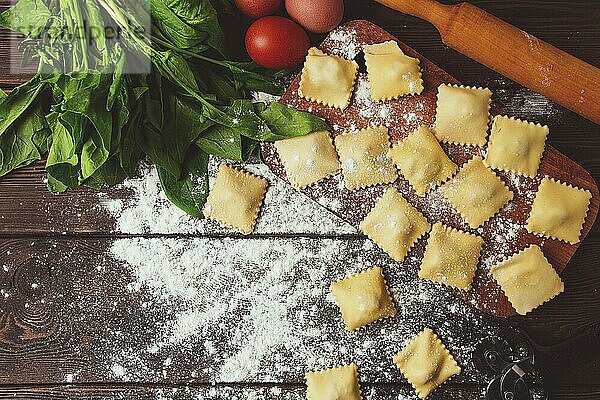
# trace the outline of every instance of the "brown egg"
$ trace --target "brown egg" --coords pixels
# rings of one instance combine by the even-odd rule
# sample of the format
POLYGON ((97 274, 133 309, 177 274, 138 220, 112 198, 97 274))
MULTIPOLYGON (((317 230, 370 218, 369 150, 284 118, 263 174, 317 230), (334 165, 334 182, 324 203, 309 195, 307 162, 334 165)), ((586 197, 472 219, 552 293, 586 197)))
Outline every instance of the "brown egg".
POLYGON ((330 31, 339 25, 343 17, 344 11, 344 4, 343 0, 285 0, 285 7, 290 17, 302 26, 309 31, 316 33, 325 33, 330 31))

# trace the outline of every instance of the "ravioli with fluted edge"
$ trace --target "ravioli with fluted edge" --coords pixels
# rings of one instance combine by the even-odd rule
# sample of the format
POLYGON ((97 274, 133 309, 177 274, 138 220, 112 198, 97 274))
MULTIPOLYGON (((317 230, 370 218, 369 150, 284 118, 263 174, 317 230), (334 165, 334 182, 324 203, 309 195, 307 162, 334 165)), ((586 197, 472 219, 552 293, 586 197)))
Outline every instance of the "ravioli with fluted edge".
POLYGON ((431 329, 426 328, 415 337, 393 358, 394 362, 416 391, 419 398, 424 399, 443 383, 451 377, 460 373, 461 369, 439 338, 431 329))
POLYGON ((515 173, 531 177, 536 176, 541 161, 545 146, 546 139, 549 132, 548 127, 514 118, 505 116, 494 116, 487 152, 484 162, 492 168, 515 173))
POLYGON ((334 174, 339 171, 340 167, 335 149, 328 131, 324 131, 310 133, 308 135, 277 141, 274 145, 285 170, 286 175, 292 186, 299 188, 304 188, 310 185, 318 182, 334 174))
POLYGON ((342 315, 347 330, 352 331, 369 324, 380 319, 396 315, 396 310, 384 277, 382 268, 378 267, 374 267, 352 275, 348 276, 341 280, 331 283, 331 290, 342 315))
POLYGON ((243 234, 249 234, 253 231, 268 185, 267 180, 227 164, 220 164, 215 180, 207 198, 203 211, 204 216, 208 219, 214 220, 243 234))
POLYGON ((371 94, 372 100, 377 101, 396 99, 404 95, 411 94, 419 94, 424 90, 419 63, 419 59, 410 57, 404 54, 398 45, 396 41, 388 41, 384 42, 365 46, 363 50, 371 94))
POLYGON ((436 114, 434 128, 435 135, 441 141, 447 143, 478 146, 484 146, 487 141, 487 133, 490 117, 489 113, 491 101, 491 91, 486 88, 478 88, 472 87, 443 84, 438 87, 436 114))
POLYGON ((388 128, 381 126, 373 126, 357 131, 351 132, 347 132, 337 136, 334 141, 339 157, 346 188, 350 190, 360 189, 369 186, 394 182, 397 178, 397 174, 396 169, 388 156, 390 145, 388 133, 388 128))
POLYGON ((572 186, 545 176, 541 182, 535 196, 531 212, 527 222, 527 230, 532 233, 546 237, 562 240, 572 244, 579 242, 581 231, 583 227, 592 195, 589 191, 572 186))
POLYGON ((391 159, 398 167, 401 173, 404 177, 411 185, 419 196, 423 196, 433 187, 450 178, 457 171, 457 166, 448 157, 433 134, 425 125, 421 125, 420 127, 413 131, 405 138, 394 144, 388 154, 391 159))
POLYGON ((358 377, 358 368, 355 363, 349 364, 327 369, 316 371, 311 371, 306 373, 307 389, 307 400, 362 400, 361 393, 358 377))
POLYGON ((437 221, 432 227, 418 275, 421 278, 463 290, 469 290, 473 280, 484 241, 481 237, 449 227, 437 221))
POLYGON ((490 271, 519 315, 524 315, 556 296, 564 290, 564 285, 559 276, 545 257, 540 247, 532 244, 530 247, 491 267, 490 271))
POLYGON ((494 215, 506 204, 513 198, 513 193, 509 190, 501 179, 489 168, 485 165, 480 157, 475 157, 463 165, 463 166, 455 177, 442 185, 440 189, 442 194, 453 206, 461 215, 471 228, 476 229, 494 215))
POLYGON ((383 194, 369 213, 360 223, 360 230, 372 240, 381 248, 393 259, 399 262, 402 262, 416 242, 424 235, 428 232, 431 226, 425 217, 404 198, 397 189, 390 187, 383 194))
POLYGON ((302 97, 314 102, 343 110, 349 105, 354 88, 356 77, 358 70, 358 64, 354 61, 347 60, 338 56, 326 54, 320 50, 314 47, 309 49, 304 66, 301 73, 301 80, 299 85, 298 94, 302 97))

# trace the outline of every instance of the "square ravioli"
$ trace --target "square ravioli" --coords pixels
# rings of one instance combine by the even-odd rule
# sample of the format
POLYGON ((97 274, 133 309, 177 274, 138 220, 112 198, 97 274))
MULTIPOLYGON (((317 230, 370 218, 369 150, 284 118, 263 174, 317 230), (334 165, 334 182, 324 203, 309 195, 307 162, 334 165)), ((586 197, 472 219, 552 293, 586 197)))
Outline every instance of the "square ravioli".
POLYGON ((407 94, 420 94, 423 90, 423 83, 418 59, 406 56, 395 41, 387 41, 387 42, 365 46, 363 50, 371 93, 371 98, 375 101, 379 101, 395 99, 407 94))
POLYGON ((557 273, 545 257, 540 247, 533 245, 490 268, 490 272, 501 287, 518 314, 524 315, 551 299, 560 293, 564 291, 564 285, 557 273))
POLYGON ((486 88, 476 88, 442 84, 438 89, 436 116, 434 124, 434 131, 437 138, 441 141, 447 143, 480 146, 485 146, 487 134, 489 122, 489 111, 492 92, 486 88))
POLYGON ((350 364, 328 369, 317 371, 311 371, 306 373, 307 389, 307 400, 362 400, 358 378, 358 369, 355 363, 350 364))
POLYGON ((223 163, 219 168, 214 182, 207 199, 203 212, 207 219, 214 220, 243 234, 248 234, 252 233, 268 184, 267 180, 223 163))
POLYGON ((301 75, 301 80, 299 86, 298 94, 302 97, 314 102, 343 110, 349 105, 353 90, 356 77, 358 70, 358 66, 356 62, 347 60, 338 56, 329 55, 316 48, 310 48, 301 75))
POLYGON ((474 277, 484 240, 478 236, 449 227, 437 222, 432 227, 418 275, 421 278, 463 290, 469 290, 474 277))
POLYGON ((409 342, 394 358, 394 362, 418 394, 419 398, 424 399, 439 386, 451 377, 460 373, 461 369, 452 356, 438 337, 431 329, 426 328, 409 342))
POLYGON ((406 178, 419 196, 424 196, 430 189, 451 177, 457 171, 457 166, 448 157, 443 150, 435 137, 427 127, 422 125, 405 138, 394 145, 388 154, 391 159, 398 167, 403 176, 406 178))
POLYGON ((342 170, 346 188, 350 190, 358 189, 373 185, 389 183, 394 182, 397 178, 397 173, 392 161, 388 158, 387 154, 390 148, 388 129, 385 127, 378 126, 376 127, 370 127, 359 131, 343 133, 335 138, 335 145, 341 162, 342 170))
POLYGON ((382 268, 378 267, 374 267, 353 275, 348 276, 341 280, 331 283, 331 290, 342 315, 343 320, 347 330, 352 331, 369 324, 380 319, 393 316, 397 313, 384 277, 382 268))
POLYGON ((453 206, 461 215, 471 228, 476 229, 494 215, 506 204, 513 198, 513 194, 496 174, 485 165, 480 157, 475 157, 464 165, 455 177, 442 185, 440 189, 442 194, 453 206))
POLYGON ((360 230, 372 240, 381 248, 393 259, 401 263, 418 239, 428 232, 431 226, 425 217, 415 208, 399 193, 397 189, 390 187, 385 192, 365 218, 360 222, 360 230))
POLYGON ((294 187, 299 188, 304 188, 336 173, 340 168, 336 152, 329 134, 326 130, 318 132, 314 132, 304 136, 291 138, 275 142, 275 146, 286 173, 287 178, 294 187))
POLYGON ((534 177, 537 173, 542 157, 545 146, 546 138, 549 132, 548 127, 517 119, 503 116, 494 117, 486 156, 484 162, 489 166, 500 170, 512 172, 530 177, 534 177))
POLYGON ((579 243, 580 234, 583 227, 592 195, 589 191, 573 187, 564 183, 545 177, 541 182, 535 196, 531 212, 527 222, 527 228, 529 232, 545 237, 562 240, 572 244, 579 243))

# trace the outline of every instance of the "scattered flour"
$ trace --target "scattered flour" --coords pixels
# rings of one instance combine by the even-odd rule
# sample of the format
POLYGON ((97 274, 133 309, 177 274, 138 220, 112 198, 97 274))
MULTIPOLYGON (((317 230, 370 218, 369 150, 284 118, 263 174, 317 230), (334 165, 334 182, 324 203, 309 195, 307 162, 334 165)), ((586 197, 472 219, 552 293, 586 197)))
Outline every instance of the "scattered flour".
MULTIPOLYGON (((152 166, 144 165, 140 170, 140 177, 127 180, 109 194, 100 192, 100 203, 116 221, 116 231, 120 233, 133 234, 195 234, 220 232, 225 233, 230 232, 211 221, 193 218, 172 204, 162 190, 157 172, 152 166), (117 195, 123 193, 122 197, 117 195)), ((242 167, 256 174, 267 178, 270 183, 255 232, 260 234, 277 233, 314 233, 327 234, 356 232, 353 228, 277 177, 263 164, 255 164, 242 167)), ((225 161, 212 157, 209 167, 211 184, 219 164, 225 161)))

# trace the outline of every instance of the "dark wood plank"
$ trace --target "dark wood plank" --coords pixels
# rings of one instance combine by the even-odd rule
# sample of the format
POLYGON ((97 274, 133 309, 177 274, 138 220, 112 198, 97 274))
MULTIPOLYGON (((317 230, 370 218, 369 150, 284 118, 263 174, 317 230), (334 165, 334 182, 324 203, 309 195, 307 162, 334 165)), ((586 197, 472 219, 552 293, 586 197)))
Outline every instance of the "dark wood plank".
MULTIPOLYGON (((21 400, 48 399, 65 400, 70 399, 103 400, 107 399, 166 400, 196 400, 200 399, 221 400, 274 399, 305 400, 307 391, 303 385, 279 385, 273 384, 264 386, 241 385, 233 386, 222 385, 198 387, 194 385, 186 386, 163 387, 141 386, 122 386, 110 385, 98 387, 82 385, 75 386, 63 385, 13 389, 0 387, 0 399, 16 399, 21 400)), ((361 390, 364 398, 391 399, 417 399, 413 391, 405 385, 397 385, 383 386, 361 383, 361 390)), ((445 385, 432 394, 428 399, 435 400, 464 400, 480 398, 480 389, 465 388, 449 385, 445 385)), ((586 397, 573 397, 577 399, 586 399, 586 397)))
POLYGON ((486 332, 494 329, 489 320, 455 298, 442 287, 418 281, 416 274, 389 262, 386 255, 359 238, 353 239, 168 239, 70 239, 7 240, 0 242, 0 305, 2 322, 0 330, 0 383, 61 382, 68 373, 74 374, 76 381, 91 382, 127 381, 184 383, 189 382, 270 381, 301 382, 306 368, 320 368, 351 360, 359 364, 365 381, 393 382, 401 379, 390 359, 404 341, 427 325, 439 332, 465 370, 454 382, 481 382, 470 361, 472 346, 486 332), (356 333, 344 331, 336 306, 327 297, 329 283, 350 273, 374 265, 383 266, 400 314, 392 320, 382 321, 356 333), (204 317, 196 314, 219 308, 230 303, 230 312, 204 317), (154 264, 167 270, 172 275, 160 279, 160 272, 148 270, 154 264), (269 332, 271 323, 281 328, 281 332, 269 332), (177 265, 185 266, 187 272, 177 272, 177 265))
MULTIPOLYGON (((550 143, 590 171, 597 181, 600 176, 600 145, 597 139, 597 126, 503 78, 442 45, 436 32, 426 23, 388 10, 372 2, 347 2, 347 19, 370 19, 382 25, 430 59, 467 84, 487 85, 494 91, 496 100, 509 114, 549 124, 551 128, 550 143)), ((103 210, 94 208, 97 194, 90 192, 77 192, 78 201, 72 196, 52 196, 45 194, 40 172, 31 175, 31 169, 0 181, 0 230, 4 236, 17 232, 39 235, 51 232, 113 232, 115 223, 108 220, 103 210), (10 181, 11 185, 3 186, 2 181, 10 181), (83 217, 77 216, 77 207, 83 217)), ((479 0, 474 3, 543 39, 595 65, 600 65, 600 53, 598 46, 600 3, 580 0, 569 2, 550 0, 531 2, 507 2, 500 0, 479 0)), ((41 378, 48 382, 64 380, 66 373, 78 371, 83 364, 70 360, 75 357, 91 359, 90 348, 99 345, 91 339, 102 337, 102 322, 96 322, 94 334, 77 336, 78 321, 70 321, 68 316, 62 314, 60 323, 46 322, 45 311, 29 311, 26 317, 33 316, 31 326, 22 327, 10 321, 11 329, 2 330, 0 342, 5 368, 14 368, 25 345, 35 361, 37 355, 42 361, 40 374, 29 373, 21 382, 37 381, 49 367, 55 372, 41 378), (77 350, 75 355, 69 350, 62 350, 49 360, 42 355, 57 347, 77 350), (55 339, 61 335, 74 337, 70 343, 55 339), (12 344, 19 332, 25 332, 16 345, 12 344), (59 331, 60 335, 47 334, 53 329, 59 331)), ((541 343, 551 343, 574 334, 597 320, 599 315, 597 289, 599 282, 595 265, 599 254, 597 236, 585 242, 563 275, 568 291, 530 317, 514 320, 529 329, 541 343)), ((589 385, 600 381, 598 359, 584 353, 578 360, 556 361, 553 365, 553 382, 558 388, 553 397, 560 399, 600 399, 600 390, 589 385)), ((95 395, 97 386, 89 385, 82 393, 74 386, 23 388, 8 387, 0 388, 1 398, 39 398, 107 398, 95 395)), ((72 285, 70 293, 79 293, 91 281, 92 288, 81 296, 88 300, 94 297, 104 298, 105 294, 119 292, 116 288, 94 282, 88 266, 74 273, 81 280, 75 285, 67 281, 73 270, 72 265, 62 270, 62 293, 72 285)), ((115 398, 185 398, 185 389, 171 395, 168 387, 147 390, 128 386, 126 394, 112 395, 111 389, 98 389, 115 398)), ((15 76, 7 76, 6 62, 0 62, 0 87, 9 88, 15 86, 15 76)), ((123 331, 133 332, 132 326, 125 323, 126 312, 108 322, 129 327, 123 331)), ((56 299, 59 306, 71 301, 74 309, 80 296, 56 299)), ((101 300, 87 302, 88 312, 94 312, 101 300)), ((118 280, 123 271, 113 267, 113 277, 106 280, 118 280)), ((245 393, 236 387, 226 398, 245 393)), ((9 47, 6 41, 0 40, 1 54, 9 47)), ((53 316, 61 309, 51 304, 53 316)), ((23 371, 32 370, 30 362, 24 366, 23 371)), ((257 397, 268 397, 269 393, 259 392, 257 397)), ((303 389, 297 389, 299 399, 304 395, 303 389)), ((6 303, 0 303, 1 312, 6 310, 6 303)), ((127 194, 119 193, 115 195, 127 199, 127 194)), ((114 393, 123 393, 119 385, 114 393)), ((40 253, 52 254, 49 248, 40 253)), ((41 302, 39 295, 32 304, 41 302)), ((200 397, 211 397, 201 391, 200 397)), ((597 223, 593 231, 599 232, 597 223)), ((86 380, 80 376, 75 380, 86 380)))
MULTIPOLYGON (((304 400, 306 396, 305 387, 282 386, 274 385, 267 387, 226 386, 198 387, 192 385, 183 387, 178 386, 157 388, 149 386, 90 386, 58 385, 29 388, 25 387, 13 389, 0 387, 0 399, 29 400, 72 400, 85 398, 87 400, 122 400, 126 399, 147 400, 195 400, 199 399, 218 400, 267 399, 276 398, 294 400, 304 400)), ((417 397, 406 386, 377 386, 361 383, 361 389, 363 396, 369 399, 416 399, 417 397)), ((445 385, 434 392, 428 399, 435 400, 459 400, 482 399, 481 391, 472 389, 449 387, 445 385)), ((552 393, 552 399, 559 400, 597 400, 600 396, 600 391, 589 391, 585 393, 570 391, 561 391, 552 393)))
MULTIPOLYGON (((483 385, 485 378, 471 364, 471 352, 477 340, 497 329, 499 321, 488 318, 456 299, 442 287, 417 280, 416 272, 389 262, 387 256, 361 239, 229 239, 170 239, 168 244, 156 239, 66 239, 4 240, 0 244, 0 384, 52 383, 65 381, 70 373, 74 382, 122 382, 199 383, 237 381, 279 381, 301 383, 305 370, 337 364, 343 360, 358 362, 364 382, 404 382, 390 359, 406 339, 426 325, 438 331, 463 368, 463 373, 452 381, 457 384, 483 385), (330 281, 370 265, 382 265, 400 313, 397 317, 374 324, 354 334, 343 332, 337 309, 326 297, 330 281), (267 357, 262 342, 253 342, 254 333, 266 328, 264 323, 280 325, 281 315, 276 313, 268 320, 256 319, 254 304, 260 304, 264 296, 275 304, 283 299, 291 302, 286 315, 299 326, 291 333, 283 329, 284 340, 270 338, 267 357), (221 316, 182 335, 172 327, 196 311, 218 307, 221 301, 232 304, 229 316, 221 316), (153 263, 168 270, 181 263, 191 272, 171 275, 180 286, 170 289, 148 268, 153 263), (247 346, 261 356, 258 361, 251 357, 232 374, 229 368, 247 346), (220 265, 219 270, 227 271, 233 263, 239 267, 239 274, 204 277, 211 264, 220 265), (264 292, 263 279, 276 292, 264 292), (212 285, 213 298, 205 293, 208 282, 212 285), (269 276, 269 271, 282 269, 280 274, 269 276), (199 293, 184 294, 192 288, 199 293), (299 333, 312 331, 307 337, 299 333), (286 343, 296 343, 287 349, 286 343)), ((594 235, 565 274, 566 292, 527 316, 507 321, 527 328, 541 344, 551 344, 597 322, 600 311, 597 288, 600 283, 600 270, 589 267, 600 257, 600 236, 594 235)), ((544 366, 551 372, 550 388, 582 386, 600 382, 599 356, 593 347, 571 349, 576 358, 563 355, 544 366)), ((257 310, 269 314, 269 307, 257 310)))

